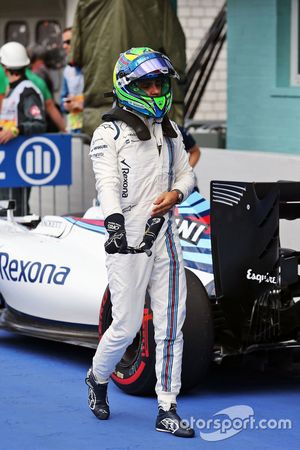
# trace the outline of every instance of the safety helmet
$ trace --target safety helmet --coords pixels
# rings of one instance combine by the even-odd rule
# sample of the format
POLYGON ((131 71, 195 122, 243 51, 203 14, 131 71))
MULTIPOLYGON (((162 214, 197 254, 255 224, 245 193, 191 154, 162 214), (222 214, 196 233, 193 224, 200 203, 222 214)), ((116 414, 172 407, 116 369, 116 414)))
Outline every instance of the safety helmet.
POLYGON ((113 79, 114 93, 120 105, 136 111, 150 117, 161 118, 170 110, 172 102, 172 93, 170 77, 175 78, 179 77, 168 57, 161 53, 153 50, 147 47, 141 47, 139 48, 132 48, 121 54, 115 66, 113 74, 113 79), (144 91, 138 87, 137 80, 141 80, 160 77, 162 91, 160 96, 150 96, 144 91))
POLYGON ((0 61, 3 65, 9 69, 20 69, 29 65, 30 64, 30 60, 27 54, 25 47, 20 43, 11 41, 3 45, 0 50, 0 61))

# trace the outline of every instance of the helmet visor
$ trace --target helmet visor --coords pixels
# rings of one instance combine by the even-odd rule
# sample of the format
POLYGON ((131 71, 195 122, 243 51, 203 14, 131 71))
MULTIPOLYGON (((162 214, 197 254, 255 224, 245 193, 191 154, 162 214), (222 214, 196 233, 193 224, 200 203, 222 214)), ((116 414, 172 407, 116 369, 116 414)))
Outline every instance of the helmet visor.
POLYGON ((155 73, 153 77, 148 75, 140 78, 130 83, 127 89, 137 95, 144 96, 148 96, 147 90, 149 89, 152 84, 156 84, 154 85, 161 90, 160 95, 165 95, 171 90, 171 85, 169 76, 162 75, 155 73))
POLYGON ((127 85, 131 82, 138 79, 146 76, 154 72, 158 74, 166 75, 170 77, 179 78, 179 77, 168 58, 164 57, 163 55, 159 56, 153 55, 156 56, 150 59, 149 58, 145 59, 141 58, 137 58, 139 59, 127 68, 131 71, 129 73, 125 73, 123 77, 117 81, 122 87, 127 85))

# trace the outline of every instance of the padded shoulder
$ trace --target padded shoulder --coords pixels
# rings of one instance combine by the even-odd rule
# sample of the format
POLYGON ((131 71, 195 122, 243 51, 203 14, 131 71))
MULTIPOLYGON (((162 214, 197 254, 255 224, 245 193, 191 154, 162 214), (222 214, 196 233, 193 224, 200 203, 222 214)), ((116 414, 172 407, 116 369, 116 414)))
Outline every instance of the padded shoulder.
MULTIPOLYGON (((119 120, 124 122, 128 125, 134 129, 139 139, 143 141, 150 140, 151 138, 150 132, 143 120, 136 115, 124 109, 117 106, 118 107, 113 108, 107 112, 101 118, 106 121, 112 121, 119 120)), ((163 119, 162 124, 163 134, 171 138, 176 138, 177 134, 172 125, 168 117, 166 115, 163 119)))

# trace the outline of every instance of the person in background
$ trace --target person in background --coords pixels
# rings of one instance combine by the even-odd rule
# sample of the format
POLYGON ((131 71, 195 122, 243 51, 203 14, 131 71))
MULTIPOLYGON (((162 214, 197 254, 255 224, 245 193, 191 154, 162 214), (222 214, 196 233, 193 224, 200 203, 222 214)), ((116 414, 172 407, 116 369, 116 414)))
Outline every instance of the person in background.
POLYGON ((38 44, 34 44, 27 47, 27 52, 30 59, 31 65, 31 71, 41 77, 45 82, 53 98, 54 96, 54 89, 53 82, 49 73, 49 71, 45 63, 46 53, 45 49, 42 45, 38 44))
MULTIPOLYGON (((72 133, 79 133, 82 131, 83 115, 83 106, 84 96, 83 98, 84 82, 83 75, 80 68, 74 65, 67 64, 63 72, 63 80, 61 92, 61 107, 67 118, 67 130, 72 133)), ((63 47, 68 58, 71 48, 72 28, 66 28, 63 33, 63 47)))
POLYGON ((131 47, 137 47, 142 43, 167 55, 172 61, 174 67, 182 80, 175 80, 172 87, 174 101, 168 116, 178 124, 183 123, 184 78, 186 65, 185 34, 176 13, 176 1, 156 0, 78 0, 73 22, 72 35, 72 44, 70 60, 80 67, 84 75, 84 98, 83 129, 85 133, 91 136, 99 123, 99 118, 109 109, 111 99, 104 94, 111 91, 111 75, 113 71, 117 55, 131 47))
POLYGON ((189 155, 189 164, 190 164, 192 168, 194 168, 198 162, 201 156, 201 150, 199 146, 196 142, 192 135, 191 135, 185 127, 179 126, 178 126, 183 138, 183 140, 184 146, 189 155))
POLYGON ((33 44, 28 47, 27 50, 31 62, 30 69, 27 69, 27 77, 32 80, 34 84, 36 84, 41 91, 45 102, 47 126, 47 132, 57 132, 61 131, 65 133, 66 129, 65 122, 59 108, 54 99, 54 86, 47 67, 45 63, 46 53, 45 48, 38 44, 33 44))
MULTIPOLYGON (((0 144, 5 144, 20 135, 28 136, 34 134, 44 133, 46 130, 46 124, 43 100, 41 93, 31 81, 27 79, 25 69, 29 65, 30 61, 24 46, 17 42, 8 42, 0 48, 0 62, 4 69, 9 85, 5 95, 2 101, 0 117, 0 144)), ((14 188, 12 191, 13 197, 17 203, 16 215, 27 214, 30 189, 14 188), (25 192, 27 199, 22 198, 25 192)), ((9 188, 0 189, 0 197, 7 200, 9 193, 9 188)))
MULTIPOLYGON (((45 82, 41 77, 33 73, 27 66, 25 69, 25 74, 27 79, 33 82, 33 83, 41 92, 43 97, 46 114, 47 129, 45 130, 48 132, 56 132, 58 131, 65 132, 66 130, 64 119, 62 115, 55 104, 54 100, 45 82)), ((0 64, 0 108, 1 106, 1 98, 3 98, 9 86, 9 81, 2 66, 0 64)))
POLYGON ((1 64, 0 65, 0 112, 3 99, 5 96, 7 89, 8 85, 6 75, 5 77, 5 72, 1 64))
POLYGON ((194 186, 194 176, 177 125, 168 119, 167 114, 172 104, 171 79, 179 77, 170 60, 163 54, 146 47, 131 49, 121 54, 114 69, 113 77, 114 95, 117 106, 102 117, 106 122, 99 126, 94 133, 90 151, 99 199, 105 219, 104 223, 109 237, 105 243, 107 272, 111 297, 113 321, 100 340, 91 369, 87 372, 86 382, 89 388, 89 407, 99 420, 107 420, 110 414, 107 398, 108 380, 125 351, 134 339, 142 324, 145 296, 148 287, 150 294, 156 345, 156 391, 158 402, 158 413, 155 426, 157 431, 169 433, 175 436, 189 438, 194 437, 194 430, 183 425, 176 409, 176 399, 181 387, 181 372, 183 341, 182 327, 186 311, 186 282, 184 266, 178 231, 174 217, 174 207, 188 197, 194 186), (127 244, 148 250, 152 248, 152 254, 125 254, 127 244), (162 226, 154 243, 154 227, 160 223, 162 226))
MULTIPOLYGON (((185 149, 189 155, 189 163, 193 169, 194 169, 199 160, 201 156, 201 150, 199 146, 196 142, 192 135, 191 135, 185 127, 179 126, 178 127, 182 135, 183 141, 183 142, 185 149)), ((196 174, 195 176, 195 184, 194 191, 200 192, 199 191, 199 187, 198 189, 196 174)))

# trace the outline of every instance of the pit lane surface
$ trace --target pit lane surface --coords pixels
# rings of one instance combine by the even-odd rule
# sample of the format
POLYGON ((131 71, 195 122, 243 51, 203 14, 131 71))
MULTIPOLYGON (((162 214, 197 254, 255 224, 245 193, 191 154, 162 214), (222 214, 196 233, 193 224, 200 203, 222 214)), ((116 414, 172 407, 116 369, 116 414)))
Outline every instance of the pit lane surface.
MULTIPOLYGON (((154 431, 154 423, 157 411, 155 399, 127 396, 111 383, 109 394, 111 409, 111 419, 105 422, 98 421, 87 408, 87 388, 84 382, 85 373, 90 364, 93 354, 92 350, 20 336, 1 330, 0 338, 0 450, 81 450, 97 448, 103 450, 142 450, 155 449, 162 450, 171 446, 172 450, 201 449, 278 449, 283 450, 299 448, 300 402, 300 369, 289 371, 258 373, 253 370, 226 366, 213 369, 205 384, 179 399, 179 411, 182 417, 188 418, 201 419, 201 426, 221 410, 238 405, 244 405, 253 408, 257 429, 244 429, 231 437, 222 436, 222 440, 210 442, 200 437, 200 430, 209 433, 216 431, 208 428, 196 429, 196 437, 191 440, 185 440, 154 431), (273 419, 272 427, 277 419, 289 419, 292 425, 291 429, 261 429, 257 424, 260 419, 273 419)), ((228 418, 219 414, 218 418, 228 418)))

